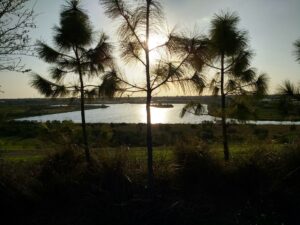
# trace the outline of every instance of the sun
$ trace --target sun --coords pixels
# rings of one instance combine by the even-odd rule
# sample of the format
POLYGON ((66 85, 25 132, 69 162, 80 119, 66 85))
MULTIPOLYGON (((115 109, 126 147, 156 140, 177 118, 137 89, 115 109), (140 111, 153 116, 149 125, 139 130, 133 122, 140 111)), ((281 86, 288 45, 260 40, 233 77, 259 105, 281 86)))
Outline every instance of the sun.
POLYGON ((167 38, 160 35, 151 35, 149 39, 149 49, 152 49, 160 45, 164 44, 167 40, 167 38))
POLYGON ((152 61, 155 61, 160 59, 161 57, 162 51, 161 51, 162 49, 158 47, 166 43, 168 39, 166 37, 159 35, 151 35, 149 39, 148 46, 149 44, 149 49, 153 51, 150 52, 150 57, 152 61))

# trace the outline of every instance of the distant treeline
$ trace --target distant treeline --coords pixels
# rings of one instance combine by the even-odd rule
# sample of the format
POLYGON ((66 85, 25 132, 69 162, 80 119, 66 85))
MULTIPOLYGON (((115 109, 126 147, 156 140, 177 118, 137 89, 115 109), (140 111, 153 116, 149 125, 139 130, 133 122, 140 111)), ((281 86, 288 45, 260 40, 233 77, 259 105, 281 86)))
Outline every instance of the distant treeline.
MULTIPOLYGON (((35 98, 29 99, 0 99, 0 105, 70 105, 80 105, 80 98, 58 98, 54 99, 42 98, 35 98)), ((215 104, 219 103, 219 96, 172 96, 168 97, 153 97, 153 102, 171 103, 176 104, 185 104, 191 102, 198 102, 202 104, 215 104)), ((118 98, 103 98, 90 100, 88 103, 95 104, 110 104, 127 103, 144 104, 146 97, 120 97, 118 98)), ((270 95, 266 96, 265 100, 271 101, 279 98, 279 95, 270 95)))

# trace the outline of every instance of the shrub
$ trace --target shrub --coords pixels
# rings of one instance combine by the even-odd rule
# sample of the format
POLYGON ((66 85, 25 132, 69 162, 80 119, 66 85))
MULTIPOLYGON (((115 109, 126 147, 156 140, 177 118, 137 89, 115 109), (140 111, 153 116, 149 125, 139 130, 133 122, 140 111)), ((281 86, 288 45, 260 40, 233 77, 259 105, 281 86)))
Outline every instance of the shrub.
POLYGON ((101 163, 101 189, 105 191, 110 194, 114 201, 120 201, 127 200, 131 197, 132 193, 132 182, 127 173, 126 169, 128 158, 127 153, 122 150, 111 151, 106 157, 101 157, 100 161, 101 163))
POLYGON ((266 129, 262 128, 255 128, 253 133, 254 133, 255 136, 260 140, 264 140, 268 137, 269 133, 270 132, 266 129))
POLYGON ((258 196, 269 189, 271 187, 271 183, 274 170, 273 170, 276 164, 278 159, 273 149, 268 149, 270 148, 260 145, 262 146, 254 146, 247 149, 247 155, 239 158, 239 160, 235 162, 235 168, 232 175, 233 183, 241 192, 245 191, 246 194, 257 194, 258 196))
POLYGON ((296 131, 297 130, 297 126, 294 124, 290 126, 290 131, 296 131))
POLYGON ((281 161, 279 165, 279 170, 281 173, 282 180, 281 181, 282 183, 285 187, 294 189, 295 193, 298 193, 299 200, 300 198, 299 192, 300 188, 300 145, 298 144, 289 144, 291 145, 284 146, 283 150, 280 156, 281 161))
POLYGON ((187 146, 183 144, 177 146, 175 152, 175 162, 178 168, 179 184, 183 190, 187 194, 192 194, 199 189, 212 188, 214 189, 216 185, 220 180, 219 179, 222 175, 222 169, 221 165, 218 160, 214 158, 210 152, 208 146, 205 144, 201 143, 197 146, 187 146))
POLYGON ((214 137, 214 133, 213 130, 207 129, 202 131, 201 131, 200 135, 202 140, 207 141, 211 141, 209 142, 213 141, 215 136, 214 137))
POLYGON ((62 202, 66 201, 72 201, 72 198, 77 195, 80 184, 80 179, 81 175, 85 173, 85 161, 83 155, 73 149, 63 149, 51 154, 42 161, 41 164, 40 171, 37 177, 40 183, 40 187, 39 188, 40 194, 44 196, 50 200, 58 200, 62 202))

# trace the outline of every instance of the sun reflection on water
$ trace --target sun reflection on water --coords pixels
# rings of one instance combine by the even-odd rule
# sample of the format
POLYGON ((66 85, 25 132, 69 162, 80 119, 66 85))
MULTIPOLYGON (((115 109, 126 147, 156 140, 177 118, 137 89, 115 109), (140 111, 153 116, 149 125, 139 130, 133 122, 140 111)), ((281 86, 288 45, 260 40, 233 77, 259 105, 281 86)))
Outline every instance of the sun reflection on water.
MULTIPOLYGON (((152 124, 165 123, 166 123, 167 116, 167 112, 169 110, 164 108, 159 108, 151 107, 151 120, 152 124)), ((147 119, 146 107, 141 107, 140 115, 141 115, 143 121, 146 123, 147 119)))

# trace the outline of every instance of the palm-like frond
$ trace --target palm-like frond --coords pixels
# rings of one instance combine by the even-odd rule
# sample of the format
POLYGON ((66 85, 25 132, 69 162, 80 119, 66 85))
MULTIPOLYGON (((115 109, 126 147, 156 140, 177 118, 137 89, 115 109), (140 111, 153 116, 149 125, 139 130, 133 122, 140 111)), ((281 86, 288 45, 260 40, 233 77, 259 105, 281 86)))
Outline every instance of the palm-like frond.
POLYGON ((229 80, 228 79, 227 84, 225 88, 228 93, 230 93, 236 90, 237 89, 239 84, 234 80, 229 80))
POLYGON ((300 64, 300 39, 298 40, 294 43, 295 49, 295 53, 296 59, 300 64))
POLYGON ((212 89, 212 95, 215 96, 219 95, 220 89, 218 86, 214 86, 212 89))
POLYGON ((191 102, 187 104, 186 104, 183 109, 182 109, 180 113, 180 117, 183 118, 186 114, 187 113, 188 113, 196 115, 201 115, 205 113, 206 113, 206 108, 200 103, 191 102))
POLYGON ((171 34, 167 43, 166 42, 166 46, 168 50, 171 55, 174 55, 180 58, 186 58, 186 62, 188 62, 188 65, 193 67, 192 68, 197 71, 201 72, 205 64, 206 59, 208 58, 209 52, 208 40, 206 38, 202 37, 197 37, 197 36, 189 38, 182 35, 172 34, 171 34))
POLYGON ((38 92, 47 97, 54 97, 52 98, 59 97, 64 97, 70 94, 70 91, 63 85, 59 85, 45 79, 39 75, 37 74, 33 74, 33 78, 31 82, 31 86, 38 90, 38 92))
POLYGON ((161 2, 157 0, 151 0, 150 4, 151 10, 150 10, 152 14, 152 17, 157 18, 163 18, 164 12, 163 14, 162 6, 161 2))
POLYGON ((239 77, 239 80, 243 83, 248 83, 253 82, 256 76, 256 72, 254 68, 250 68, 248 69, 244 70, 246 71, 242 71, 239 77))
POLYGON ((243 50, 239 52, 237 56, 230 57, 228 64, 233 66, 230 67, 230 73, 237 78, 242 76, 245 71, 249 68, 251 60, 253 56, 253 54, 251 51, 247 50, 243 50))
POLYGON ((183 77, 184 73, 182 69, 171 62, 166 62, 160 61, 153 70, 152 73, 155 77, 157 79, 155 79, 157 83, 165 81, 175 81, 180 79, 183 77))
POLYGON ((212 91, 213 90, 215 86, 220 86, 220 82, 219 79, 220 77, 218 72, 216 75, 215 73, 215 77, 210 81, 209 86, 209 90, 212 91))
POLYGON ((194 46, 192 45, 190 49, 191 55, 189 58, 189 61, 195 70, 200 71, 198 72, 202 71, 208 58, 210 58, 209 53, 210 55, 209 48, 209 42, 205 39, 201 39, 196 42, 196 46, 194 46), (193 48, 194 47, 196 48, 193 48))
POLYGON ((140 45, 137 41, 131 41, 129 42, 122 42, 121 45, 121 57, 123 58, 124 62, 129 64, 130 63, 142 62, 144 65, 144 61, 142 59, 142 49, 140 45))
POLYGON ((91 76, 98 75, 104 71, 106 67, 110 67, 113 63, 112 51, 113 47, 108 41, 108 37, 103 33, 102 33, 98 42, 95 48, 87 50, 85 48, 81 48, 80 51, 82 56, 81 58, 83 62, 81 65, 83 69, 91 77, 91 76))
POLYGON ((88 51, 88 57, 92 63, 96 64, 107 65, 105 66, 111 65, 112 61, 112 54, 113 48, 112 44, 108 41, 108 36, 104 33, 102 33, 96 47, 95 48, 88 51))
POLYGON ((106 15, 112 19, 115 19, 121 16, 122 14, 127 15, 129 10, 129 8, 125 3, 123 0, 100 0, 100 2, 104 8, 105 10, 106 15))
POLYGON ((292 97, 299 96, 300 96, 300 88, 295 86, 295 85, 288 80, 286 80, 283 84, 283 85, 278 88, 278 92, 280 95, 284 95, 292 97))
POLYGON ((266 95, 268 92, 268 83, 269 79, 267 75, 265 74, 260 74, 257 79, 255 83, 254 82, 255 93, 260 96, 266 95))
POLYGON ((68 73, 68 71, 65 71, 61 69, 56 67, 52 67, 51 69, 50 67, 50 74, 52 78, 53 79, 58 82, 61 82, 65 77, 68 73))
POLYGON ((85 90, 85 98, 89 99, 87 100, 92 100, 96 98, 97 97, 99 97, 98 88, 96 88, 89 90, 85 90))
POLYGON ((51 63, 56 63, 58 59, 62 56, 60 52, 58 51, 57 51, 46 44, 40 41, 37 41, 37 48, 36 50, 40 58, 41 58, 46 61, 44 62, 51 63))
POLYGON ((115 96, 118 92, 122 92, 122 83, 118 76, 117 71, 113 70, 108 72, 103 76, 102 83, 99 87, 98 90, 98 95, 101 96, 111 97, 115 96))
POLYGON ((196 73, 192 76, 191 80, 195 90, 200 94, 202 94, 204 90, 206 87, 206 81, 205 77, 201 74, 197 73, 199 72, 194 72, 196 73))
POLYGON ((76 59, 72 57, 67 58, 63 58, 59 59, 56 63, 57 67, 59 67, 59 69, 67 71, 68 70, 69 70, 73 72, 78 73, 78 63, 76 59))

